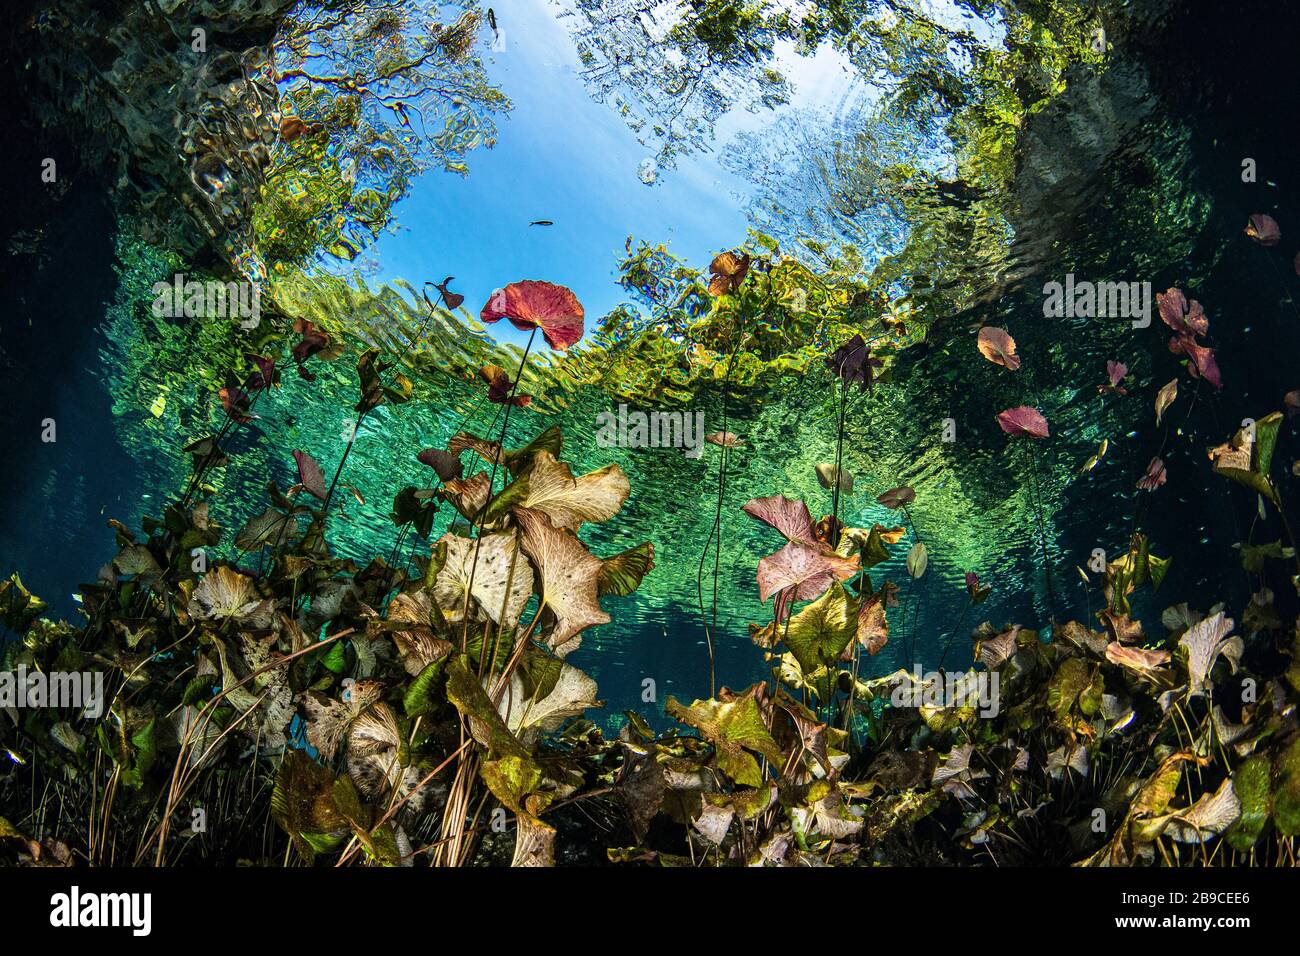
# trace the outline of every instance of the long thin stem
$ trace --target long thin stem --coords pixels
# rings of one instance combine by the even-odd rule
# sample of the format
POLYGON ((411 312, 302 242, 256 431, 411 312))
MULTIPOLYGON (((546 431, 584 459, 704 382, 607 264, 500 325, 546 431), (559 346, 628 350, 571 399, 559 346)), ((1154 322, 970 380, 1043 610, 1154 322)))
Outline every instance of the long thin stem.
POLYGON ((1045 575, 1045 580, 1051 613, 1051 620, 1054 627, 1057 620, 1057 608, 1047 547, 1045 521, 1039 488, 1038 465, 1038 459, 1036 447, 1031 443, 1030 448, 1031 470, 1031 488, 1039 530, 1040 545, 1045 575))
POLYGON ((836 432, 836 449, 832 489, 832 504, 831 523, 829 531, 829 543, 832 548, 837 547, 839 542, 838 518, 840 489, 841 489, 845 423, 847 412, 847 387, 841 379, 839 386, 839 403, 836 432))
MULTIPOLYGON (((348 443, 337 467, 327 493, 321 512, 322 538, 324 534, 324 525, 336 487, 364 420, 371 409, 367 409, 360 414, 350 431, 348 443)), ((393 362, 394 369, 398 368, 415 343, 423 338, 428 325, 435 317, 434 306, 429 301, 426 293, 424 297, 429 307, 429 314, 420 325, 415 335, 409 338, 405 346, 393 362)))
POLYGON ((948 652, 957 635, 960 631, 961 625, 974 603, 973 598, 969 598, 967 604, 963 609, 945 645, 936 669, 941 671, 948 652))
POLYGON ((492 469, 489 477, 488 492, 483 504, 471 524, 478 529, 468 584, 465 591, 465 596, 461 648, 463 652, 468 642, 468 626, 469 622, 468 605, 472 591, 482 542, 482 523, 492 502, 497 471, 505 452, 505 444, 511 412, 518 386, 526 366, 528 356, 535 338, 538 326, 534 325, 528 339, 515 377, 505 403, 505 414, 497 445, 497 451, 493 458, 492 469))
MULTIPOLYGON (((916 643, 916 626, 919 615, 919 594, 915 602, 911 600, 913 587, 916 581, 909 569, 909 578, 907 599, 904 605, 904 646, 908 654, 909 662, 915 663, 916 643), (910 608, 911 626, 908 626, 908 612, 910 608)), ((916 527, 909 509, 905 504, 902 509, 912 536, 913 540, 924 547, 924 543, 916 527)))
MULTIPOLYGON (((716 658, 713 636, 717 629, 717 605, 718 583, 721 559, 721 517, 726 488, 727 467, 729 463, 729 450, 724 443, 720 457, 719 476, 714 521, 706 538, 705 547, 701 553, 697 574, 697 600, 704 627, 706 644, 709 661, 709 697, 714 697, 716 693, 716 658), (712 605, 710 615, 705 614, 703 591, 704 566, 711 548, 714 552, 712 605)), ((740 336, 730 354, 722 388, 722 402, 723 434, 727 431, 729 422, 728 413, 728 392, 736 357, 747 336, 740 336)))

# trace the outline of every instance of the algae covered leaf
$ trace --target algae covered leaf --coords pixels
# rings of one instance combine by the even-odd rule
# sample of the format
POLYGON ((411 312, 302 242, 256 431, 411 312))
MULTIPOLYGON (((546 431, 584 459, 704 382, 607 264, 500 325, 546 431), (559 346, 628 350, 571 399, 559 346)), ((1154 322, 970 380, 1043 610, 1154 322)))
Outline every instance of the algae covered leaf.
POLYGON ((697 700, 687 708, 671 696, 666 700, 665 710, 670 716, 697 729, 709 743, 714 744, 719 769, 741 786, 760 787, 763 781, 761 770, 753 754, 762 756, 778 767, 783 760, 783 755, 765 724, 756 696, 761 685, 756 685, 743 693, 733 694, 724 689, 716 699, 697 700))
POLYGON ((823 595, 792 616, 787 627, 778 634, 794 655, 805 675, 834 664, 857 635, 858 627, 859 602, 850 596, 842 584, 837 581, 832 583, 823 595))
POLYGON ((1269 474, 1282 418, 1281 412, 1274 412, 1238 430, 1230 441, 1209 450, 1209 457, 1214 471, 1256 491, 1276 506, 1280 506, 1280 496, 1269 474))
POLYGON ((463 620, 467 605, 475 615, 484 614, 495 624, 509 629, 515 626, 532 592, 534 577, 532 567, 520 553, 515 529, 508 529, 472 539, 446 534, 437 543, 447 547, 446 562, 436 576, 433 592, 436 602, 448 621, 454 623, 463 620))

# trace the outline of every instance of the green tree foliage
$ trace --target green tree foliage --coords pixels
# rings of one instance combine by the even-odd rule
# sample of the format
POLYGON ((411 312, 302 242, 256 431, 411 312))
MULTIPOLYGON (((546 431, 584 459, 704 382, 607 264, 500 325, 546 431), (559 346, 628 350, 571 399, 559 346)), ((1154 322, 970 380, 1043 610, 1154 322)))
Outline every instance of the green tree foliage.
POLYGON ((350 261, 391 223, 392 209, 419 173, 431 167, 466 175, 469 152, 496 143, 495 117, 509 110, 509 99, 489 83, 477 46, 487 29, 478 6, 467 6, 448 22, 414 0, 371 3, 348 0, 315 7, 301 7, 282 25, 275 43, 277 77, 281 85, 281 134, 254 219, 256 246, 263 260, 272 265, 304 264, 321 253, 350 261))

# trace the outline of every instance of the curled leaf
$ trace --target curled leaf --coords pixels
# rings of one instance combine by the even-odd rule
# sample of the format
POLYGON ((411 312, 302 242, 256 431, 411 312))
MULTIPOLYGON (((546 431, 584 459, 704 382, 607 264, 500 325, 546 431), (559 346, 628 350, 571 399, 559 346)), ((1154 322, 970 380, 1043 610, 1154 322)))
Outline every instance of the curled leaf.
POLYGON ((1159 425, 1163 414, 1176 399, 1178 392, 1177 377, 1169 382, 1159 390, 1155 402, 1156 424, 1159 425))
POLYGON ((977 347, 981 354, 989 361, 1013 371, 1020 367, 1021 361, 1016 352, 1016 342, 1005 329, 993 327, 982 327, 977 336, 977 347))
POLYGON ((1168 651, 1130 647, 1113 640, 1106 645, 1105 656, 1111 662, 1141 673, 1147 673, 1169 662, 1171 657, 1168 651))
POLYGON ((845 472, 833 464, 821 463, 814 466, 817 478, 822 487, 829 490, 838 485, 839 490, 848 494, 852 493, 854 486, 854 482, 852 474, 845 472))
POLYGON ((502 367, 492 364, 483 366, 480 370, 480 375, 489 385, 488 397, 490 401, 496 404, 510 404, 516 407, 526 407, 532 403, 532 395, 511 394, 515 386, 507 372, 502 367))
POLYGON ((704 436, 704 441, 726 448, 731 448, 747 444, 733 433, 726 431, 719 431, 708 434, 704 436))
POLYGON ((912 546, 907 556, 907 569, 912 578, 919 578, 924 575, 928 564, 928 555, 927 550, 923 542, 918 541, 912 546))
POLYGON ((877 497, 877 502, 888 509, 895 510, 904 507, 915 500, 915 492, 911 487, 901 486, 887 491, 877 497))
POLYGON ((1189 683, 1187 692, 1189 699, 1203 695, 1210 687, 1209 676, 1215 662, 1221 656, 1227 657, 1235 673, 1245 644, 1240 636, 1229 637, 1235 622, 1221 611, 1191 626, 1179 641, 1179 646, 1186 649, 1189 683))
POLYGON ((433 286, 438 289, 445 307, 449 310, 454 310, 460 307, 464 301, 464 296, 449 290, 448 285, 455 277, 449 276, 443 280, 443 282, 433 286))
POLYGON ((710 264, 711 278, 709 284, 709 292, 716 297, 736 292, 744 282, 748 274, 752 258, 747 254, 737 255, 731 252, 724 252, 715 257, 710 264))
POLYGON ((1250 216, 1244 233, 1264 247, 1271 247, 1277 245, 1280 240, 1280 229, 1275 219, 1268 214, 1256 213, 1250 216))
POLYGON ((1137 487, 1142 490, 1153 491, 1165 484, 1167 475, 1165 465, 1159 457, 1154 457, 1148 465, 1144 475, 1137 481, 1137 487))
POLYGON ((463 465, 458 455, 454 455, 447 451, 435 448, 428 448, 423 450, 417 455, 417 459, 435 470, 440 480, 444 482, 461 478, 463 474, 463 465))

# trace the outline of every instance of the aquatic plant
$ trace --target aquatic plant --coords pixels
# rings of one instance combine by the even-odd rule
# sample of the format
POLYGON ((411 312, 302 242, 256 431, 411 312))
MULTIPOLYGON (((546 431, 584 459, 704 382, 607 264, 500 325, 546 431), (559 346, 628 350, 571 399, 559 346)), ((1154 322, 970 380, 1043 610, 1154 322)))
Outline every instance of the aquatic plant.
POLYGON ((326 541, 330 490, 312 457, 295 450, 300 482, 285 493, 270 484, 271 506, 234 535, 241 555, 258 556, 258 567, 196 559, 224 536, 207 518, 208 505, 173 506, 142 541, 118 525, 121 552, 98 584, 86 587, 84 645, 71 641, 72 628, 34 621, 42 607, 15 578, 5 584, 5 626, 29 634, 27 645, 7 653, 34 668, 100 667, 110 673, 105 721, 91 727, 83 714, 31 711, 17 729, 41 770, 69 800, 61 812, 48 805, 30 823, 43 830, 91 834, 71 852, 91 862, 167 862, 197 838, 204 856, 250 852, 219 813, 268 812, 306 860, 330 851, 342 863, 358 855, 382 863, 410 862, 409 831, 438 804, 449 841, 439 841, 432 856, 447 863, 467 861, 476 829, 456 813, 491 792, 525 822, 537 861, 549 858, 550 827, 536 818, 554 798, 572 794, 575 776, 559 751, 538 748, 542 735, 596 704, 594 682, 562 660, 588 627, 610 619, 599 607, 600 596, 630 594, 653 565, 649 543, 603 560, 592 556, 575 534, 584 523, 612 518, 629 491, 617 467, 573 480, 560 459, 561 437, 551 430, 523 449, 509 450, 470 434, 458 434, 445 454, 458 459, 467 450, 507 469, 511 481, 493 496, 484 471, 447 481, 436 494, 478 525, 474 538, 445 533, 411 576, 378 557, 364 567, 332 557, 326 541), (211 815, 211 827, 176 838, 175 814, 196 807, 211 815), (254 807, 232 807, 231 772, 244 765, 254 807), (456 764, 451 790, 431 786, 436 774, 456 764), (469 737, 455 745, 462 718, 469 737))
MULTIPOLYGON (((1253 657, 1223 608, 1166 610, 1167 637, 1154 647, 1130 612, 1137 589, 1158 586, 1168 566, 1140 536, 1104 569, 1099 630, 1075 621, 1055 626, 1048 642, 1028 627, 979 625, 970 637, 981 672, 867 676, 863 664, 887 642, 897 587, 873 575, 905 530, 840 528, 837 546, 802 503, 779 495, 751 501, 745 511, 783 536, 786 545, 755 563, 760 590, 778 601, 772 620, 750 632, 772 665, 769 681, 664 708, 678 725, 656 732, 643 717, 629 713, 617 739, 608 739, 584 717, 598 702, 596 682, 565 659, 589 628, 611 619, 601 600, 632 593, 654 566, 649 542, 600 558, 579 537, 585 526, 615 519, 632 489, 617 465, 575 477, 563 460, 563 436, 553 427, 518 449, 466 432, 418 457, 438 469, 439 486, 415 491, 412 503, 433 513, 446 502, 461 518, 403 568, 377 556, 364 565, 332 556, 326 474, 305 450, 293 450, 298 483, 284 492, 270 482, 268 508, 235 533, 236 558, 205 558, 229 533, 210 521, 208 501, 174 504, 140 536, 116 523, 119 555, 82 594, 88 620, 79 627, 53 622, 16 576, 0 585, 2 623, 24 639, 6 650, 6 667, 48 671, 100 670, 108 677, 103 721, 72 708, 24 709, 1 727, 15 765, 5 786, 46 794, 0 827, 0 852, 19 863, 287 860, 376 864, 592 861, 594 819, 611 861, 671 865, 841 865, 853 863, 1292 863, 1297 830, 1294 761, 1300 647, 1257 607, 1245 612, 1252 633, 1276 634, 1278 655, 1253 657), (584 830, 566 815, 580 802, 588 815, 584 830), (506 476, 498 490, 487 466, 506 476)), ((379 376, 385 364, 369 351, 358 365, 359 409, 402 395, 379 376)), ((904 486, 879 494, 882 506, 905 510, 916 494, 904 486)), ((1246 484, 1267 480, 1268 466, 1256 456, 1240 477, 1246 484)), ((977 575, 967 574, 968 610, 989 594, 977 575)), ((916 542, 907 567, 913 577, 925 570, 916 542)), ((195 470, 223 466, 198 448, 195 470)), ((273 383, 274 367, 259 361, 253 374, 273 383)))
MULTIPOLYGON (((1140 494, 1121 553, 1092 566, 1104 605, 1094 614, 1042 630, 980 622, 962 653, 978 662, 967 675, 944 672, 945 656, 991 588, 967 570, 961 614, 944 614, 927 638, 945 642, 936 673, 880 672, 885 648, 915 661, 921 605, 934 596, 937 567, 980 567, 944 548, 945 527, 918 534, 909 484, 874 495, 906 527, 845 527, 843 496, 912 479, 897 473, 870 482, 846 466, 868 441, 848 427, 852 415, 896 430, 909 420, 908 395, 886 395, 903 347, 933 330, 916 290, 946 284, 913 274, 922 247, 946 248, 920 229, 909 252, 864 281, 847 251, 838 266, 815 270, 764 235, 694 271, 655 248, 628 249, 623 282, 649 309, 609 316, 590 351, 579 348, 583 310, 568 290, 524 280, 495 293, 478 316, 531 330, 521 355, 483 343, 453 314, 464 304, 446 280, 408 302, 338 279, 309 287, 291 267, 273 287, 270 328, 203 354, 219 360, 201 392, 220 425, 183 446, 193 470, 179 498, 137 532, 113 520, 118 553, 83 590, 84 623, 54 622, 16 575, 0 585, 0 619, 22 642, 5 647, 5 665, 42 674, 87 667, 108 675, 107 717, 75 707, 5 711, 0 857, 27 864, 220 862, 451 865, 609 860, 670 865, 1295 862, 1297 641, 1266 580, 1296 553, 1274 464, 1281 413, 1254 420, 1208 454, 1212 471, 1249 490, 1262 526, 1278 522, 1280 541, 1237 543, 1253 595, 1232 611, 1204 593, 1161 614, 1166 637, 1148 636, 1138 611, 1155 601, 1170 566, 1141 529, 1147 504, 1173 495, 1140 494), (528 362, 538 327, 551 347, 575 352, 547 369, 619 396, 661 388, 669 400, 720 393, 717 506, 695 582, 710 655, 709 696, 664 704, 675 725, 656 730, 659 714, 628 714, 614 739, 587 721, 600 689, 570 656, 593 628, 608 624, 655 564, 650 542, 600 558, 600 526, 622 517, 634 483, 616 463, 576 475, 557 426, 508 449, 508 424, 528 419, 551 383, 528 362), (760 387, 825 363, 832 380, 806 392, 829 407, 826 443, 780 481, 743 490, 767 549, 723 548, 723 511, 736 448, 772 440, 752 417, 728 432, 732 385, 760 387), (336 456, 310 428, 271 448, 261 512, 222 528, 220 474, 245 455, 240 443, 279 398, 333 400, 351 371, 347 446, 336 456), (396 542, 357 560, 343 504, 366 502, 346 468, 359 428, 384 436, 384 455, 419 472, 391 501, 396 542), (744 579, 773 612, 749 631, 770 672, 745 689, 717 688, 714 644, 741 637, 719 626, 718 574, 744 579), (400 443, 385 429, 390 411, 436 389, 412 370, 446 367, 476 389, 449 441, 400 443), (703 573, 712 551, 714 595, 706 611, 703 573), (411 323, 376 331, 392 311, 411 323), (495 413, 487 428, 470 424, 482 408, 495 413), (828 491, 829 514, 808 506, 828 491)), ((996 408, 1009 457, 1026 454, 1049 594, 1053 584, 1038 455, 1070 435, 1072 412, 1032 385, 1034 348, 979 317, 956 362, 1027 389, 976 410, 990 432, 996 408)), ((1042 15, 1069 28, 1013 47, 1014 102, 973 95, 991 142, 959 169, 1005 167, 1027 111, 1052 99, 1093 15, 1064 16, 1050 3, 1042 15)), ((1182 423, 1219 379, 1202 309, 1172 289, 1160 310, 1194 382, 1182 423)), ((902 24, 805 23, 808 30, 946 57, 953 32, 907 14, 902 24)), ((686 26, 709 55, 738 61, 763 9, 694 4, 686 26)), ((1147 376, 1111 359, 1099 386, 1097 355, 1075 387, 1097 408, 1136 407, 1147 376)), ((928 119, 971 116, 950 85, 906 84, 892 90, 893 106, 928 119)), ((1178 379, 1153 397, 1162 444, 1128 492, 1154 491, 1186 470, 1165 471, 1178 379)), ((312 150, 326 123, 305 109, 277 126, 289 154, 312 150)), ((985 181, 945 183, 944 201, 976 205, 985 181)), ((435 31, 435 45, 463 54, 468 42, 459 25, 435 31)), ((1281 234, 1260 216, 1249 235, 1268 250, 1281 234)), ((380 16, 365 36, 387 47, 397 24, 380 16)), ((1029 17, 1008 24, 1013 38, 1038 29, 1029 17)), ((991 233, 992 202, 969 218, 991 233)), ((918 175, 910 203, 935 197, 918 175)), ((160 394, 141 405, 161 420, 160 394)), ((1082 473, 1107 458, 1105 439, 1082 473)), ((933 301, 970 297, 947 287, 933 301)))

